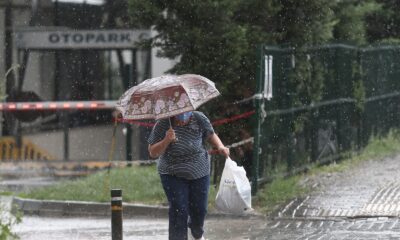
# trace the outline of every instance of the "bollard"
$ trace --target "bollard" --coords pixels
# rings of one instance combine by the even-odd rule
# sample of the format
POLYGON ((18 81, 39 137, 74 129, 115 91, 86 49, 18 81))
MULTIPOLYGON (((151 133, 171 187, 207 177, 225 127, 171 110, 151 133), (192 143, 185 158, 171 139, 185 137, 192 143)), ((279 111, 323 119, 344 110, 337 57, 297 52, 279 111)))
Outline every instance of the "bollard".
POLYGON ((111 192, 111 222, 112 240, 121 240, 123 239, 123 235, 122 212, 122 190, 120 189, 112 189, 111 192))

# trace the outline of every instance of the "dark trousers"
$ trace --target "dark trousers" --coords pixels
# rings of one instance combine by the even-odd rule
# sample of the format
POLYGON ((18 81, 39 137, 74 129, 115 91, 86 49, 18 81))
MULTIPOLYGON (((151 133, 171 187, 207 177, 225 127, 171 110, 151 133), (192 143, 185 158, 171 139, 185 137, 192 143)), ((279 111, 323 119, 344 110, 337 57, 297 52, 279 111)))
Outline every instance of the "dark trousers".
POLYGON ((209 186, 210 177, 206 176, 198 179, 190 180, 169 175, 163 175, 160 175, 162 184, 169 203, 169 240, 187 240, 188 231, 188 227, 191 227, 191 232, 194 238, 201 238, 204 232, 203 225, 204 227, 204 222, 207 211, 209 186))

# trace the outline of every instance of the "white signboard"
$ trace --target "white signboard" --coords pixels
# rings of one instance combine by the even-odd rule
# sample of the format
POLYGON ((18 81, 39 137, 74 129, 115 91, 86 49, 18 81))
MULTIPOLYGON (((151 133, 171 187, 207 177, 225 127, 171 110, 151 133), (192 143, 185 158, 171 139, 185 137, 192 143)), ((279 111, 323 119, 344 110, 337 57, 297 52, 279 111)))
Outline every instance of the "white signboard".
POLYGON ((137 41, 150 38, 150 30, 75 30, 77 31, 69 30, 56 30, 52 31, 32 30, 16 30, 16 46, 20 49, 101 49, 110 48, 121 49, 134 48, 137 41))
POLYGON ((265 62, 264 63, 264 86, 263 97, 269 100, 272 98, 272 70, 273 56, 271 55, 266 55, 264 58, 265 62))

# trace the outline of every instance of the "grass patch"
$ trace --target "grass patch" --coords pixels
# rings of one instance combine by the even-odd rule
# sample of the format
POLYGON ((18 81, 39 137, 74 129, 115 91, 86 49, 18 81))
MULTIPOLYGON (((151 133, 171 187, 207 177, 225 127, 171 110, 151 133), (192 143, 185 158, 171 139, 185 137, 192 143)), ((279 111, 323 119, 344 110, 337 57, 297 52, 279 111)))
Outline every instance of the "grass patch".
POLYGON ((14 192, 8 191, 0 191, 0 196, 13 196, 14 194, 14 192))
POLYGON ((141 167, 132 167, 120 169, 113 169, 108 173, 104 171, 86 177, 71 181, 64 181, 55 185, 36 189, 28 193, 22 193, 21 196, 29 198, 38 199, 65 200, 90 201, 101 202, 110 202, 110 188, 118 188, 123 190, 123 199, 127 202, 136 202, 154 204, 161 204, 166 202, 159 178, 155 166, 143 166, 141 167))
POLYGON ((306 194, 309 190, 305 187, 299 186, 299 182, 303 176, 298 175, 286 178, 279 178, 275 180, 271 183, 267 184, 261 189, 257 193, 257 194, 253 199, 253 207, 260 212, 269 213, 275 210, 277 206, 281 205, 286 202, 297 197, 300 197, 306 194))
MULTIPOLYGON (((123 201, 133 203, 156 204, 166 204, 167 202, 164 192, 161 185, 160 179, 155 166, 141 166, 139 167, 133 167, 117 169, 112 169, 109 174, 105 171, 99 172, 89 176, 75 180, 64 181, 55 185, 39 188, 27 193, 20 193, 20 197, 45 200, 68 200, 83 201, 106 202, 110 202, 110 196, 109 187, 122 189, 123 193, 123 201)), ((211 210, 213 205, 216 194, 215 188, 211 186, 209 196, 211 210)))

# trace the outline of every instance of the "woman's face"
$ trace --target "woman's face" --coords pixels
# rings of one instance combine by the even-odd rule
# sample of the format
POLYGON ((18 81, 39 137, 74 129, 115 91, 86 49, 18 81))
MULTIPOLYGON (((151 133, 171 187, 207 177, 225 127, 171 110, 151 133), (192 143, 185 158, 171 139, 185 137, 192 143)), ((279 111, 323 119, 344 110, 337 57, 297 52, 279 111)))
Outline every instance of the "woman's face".
POLYGON ((189 121, 193 113, 190 111, 191 112, 186 112, 175 116, 175 119, 181 122, 185 123, 189 121))

